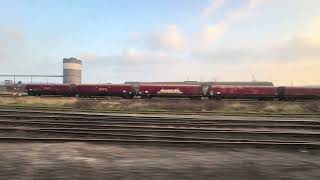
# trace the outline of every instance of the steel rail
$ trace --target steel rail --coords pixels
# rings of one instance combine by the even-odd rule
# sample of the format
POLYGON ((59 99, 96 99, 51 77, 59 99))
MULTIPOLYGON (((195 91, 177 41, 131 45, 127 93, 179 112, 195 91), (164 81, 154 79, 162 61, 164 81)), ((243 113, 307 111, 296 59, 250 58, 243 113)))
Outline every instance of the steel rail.
POLYGON ((169 123, 173 123, 208 124, 215 123, 213 124, 224 123, 268 123, 287 124, 285 123, 301 124, 320 125, 320 120, 310 119, 304 120, 306 119, 281 119, 273 120, 269 118, 263 119, 243 118, 239 119, 225 118, 215 117, 210 119, 196 118, 184 118, 176 117, 178 118, 166 117, 147 117, 125 116, 108 116, 102 117, 79 115, 65 115, 67 116, 59 115, 46 115, 41 113, 37 113, 37 115, 23 114, 16 114, 18 113, 10 114, 0 114, 0 118, 4 119, 14 119, 18 120, 24 119, 24 120, 28 119, 43 120, 41 119, 51 120, 55 120, 59 121, 64 120, 75 120, 79 122, 107 122, 105 123, 112 122, 139 122, 169 123))
MULTIPOLYGON (((320 113, 283 113, 249 112, 234 112, 212 111, 172 111, 162 110, 144 111, 122 110, 110 110, 88 109, 74 108, 66 107, 62 108, 56 107, 47 107, 13 106, 0 106, 0 113, 7 112, 12 111, 10 112, 36 113, 40 113, 40 112, 44 113, 43 111, 48 111, 45 113, 55 114, 74 114, 97 113, 115 113, 140 114, 156 114, 181 115, 213 115, 236 116, 249 116, 270 117, 320 117, 320 113)), ((104 115, 99 115, 102 116, 104 115)))
POLYGON ((304 148, 320 148, 320 143, 298 142, 258 142, 260 141, 252 142, 234 142, 226 141, 222 142, 202 141, 178 141, 156 140, 140 140, 118 139, 94 139, 72 138, 37 138, 15 137, 0 137, 0 141, 13 142, 49 142, 53 143, 62 142, 79 142, 102 143, 116 143, 130 145, 128 144, 159 145, 170 145, 170 146, 174 145, 178 146, 182 145, 183 146, 187 145, 192 146, 218 147, 223 147, 227 146, 236 147, 260 147, 267 148, 265 147, 276 148, 282 147, 285 148, 295 148, 299 149, 304 148))

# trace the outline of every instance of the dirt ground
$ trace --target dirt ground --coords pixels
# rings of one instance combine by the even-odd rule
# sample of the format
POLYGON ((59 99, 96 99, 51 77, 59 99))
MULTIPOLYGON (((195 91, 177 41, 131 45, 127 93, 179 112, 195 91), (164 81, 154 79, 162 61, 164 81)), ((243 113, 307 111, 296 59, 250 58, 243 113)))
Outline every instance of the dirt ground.
POLYGON ((316 180, 320 179, 320 150, 291 150, 279 149, 225 148, 199 148, 165 147, 122 145, 73 143, 0 143, 0 179, 30 180, 37 179, 41 180, 54 179, 67 180, 76 179, 85 180, 90 179, 99 180, 106 179, 117 180, 121 179, 128 180, 134 179, 139 180, 146 179, 151 180, 192 179, 196 180, 205 179, 220 179, 224 180, 231 179, 260 180, 268 179, 272 180, 279 179, 291 179, 296 180, 301 179, 316 180))

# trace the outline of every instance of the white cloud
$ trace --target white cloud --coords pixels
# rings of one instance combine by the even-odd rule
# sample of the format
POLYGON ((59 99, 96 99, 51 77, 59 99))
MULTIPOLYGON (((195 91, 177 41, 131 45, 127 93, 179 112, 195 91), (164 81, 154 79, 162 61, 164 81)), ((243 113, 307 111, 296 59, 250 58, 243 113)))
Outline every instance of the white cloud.
POLYGON ((225 20, 231 23, 231 22, 241 20, 243 18, 250 16, 256 8, 260 6, 264 3, 271 0, 249 0, 247 4, 244 6, 240 8, 235 10, 235 11, 228 12, 226 15, 226 19, 225 20))
POLYGON ((160 32, 152 33, 149 34, 144 37, 142 37, 144 42, 146 46, 152 49, 163 50, 167 50, 180 51, 184 49, 187 45, 187 40, 183 35, 177 25, 169 25, 165 27, 164 31, 160 32))
POLYGON ((276 61, 268 62, 262 62, 253 64, 248 67, 247 71, 253 72, 258 77, 266 78, 274 81, 276 85, 291 85, 292 82, 294 86, 295 85, 320 85, 320 61, 316 58, 310 58, 306 59, 302 59, 295 61, 285 62, 281 61, 275 62, 276 61))
POLYGON ((94 64, 98 66, 104 65, 115 66, 130 66, 152 64, 158 64, 170 62, 179 60, 176 60, 181 58, 179 56, 175 56, 170 53, 167 53, 159 51, 155 51, 141 50, 133 48, 129 48, 127 49, 126 49, 121 52, 109 55, 98 56, 98 55, 91 56, 92 58, 88 63, 94 64))
POLYGON ((124 55, 129 59, 127 60, 136 60, 140 58, 143 58, 144 56, 142 53, 135 49, 133 48, 128 49, 125 53, 124 51, 124 55))
MULTIPOLYGON (((198 47, 196 47, 197 51, 201 49, 207 49, 212 43, 216 42, 219 38, 224 36, 224 35, 232 25, 234 23, 252 14, 254 10, 268 0, 248 0, 248 2, 243 6, 239 8, 232 11, 228 12, 225 14, 225 18, 220 21, 219 23, 215 24, 211 24, 204 26, 197 37, 201 36, 199 44, 197 42, 198 47)), ((218 8, 224 1, 213 1, 211 5, 207 7, 207 11, 218 8)))
MULTIPOLYGON (((171 51, 177 52, 187 50, 194 49, 194 51, 204 51, 208 49, 211 44, 215 42, 225 34, 234 22, 238 21, 247 16, 251 14, 253 10, 267 0, 248 0, 248 2, 244 5, 239 8, 225 14, 225 17, 219 23, 215 24, 209 24, 203 25, 197 33, 187 36, 183 34, 180 28, 176 25, 168 25, 161 31, 147 34, 131 33, 129 38, 136 42, 142 42, 145 48, 154 50, 171 51)), ((204 15, 209 15, 223 5, 227 0, 212 0, 211 2, 203 11, 204 15)))
POLYGON ((226 0, 211 0, 210 4, 203 10, 203 14, 206 16, 208 16, 215 12, 217 10, 224 4, 226 0))
POLYGON ((90 52, 84 52, 86 53, 81 53, 78 57, 79 59, 87 61, 95 60, 97 58, 97 54, 90 52))
POLYGON ((310 21, 309 25, 304 29, 306 30, 302 33, 302 37, 303 36, 310 39, 311 40, 315 42, 320 42, 320 16, 318 16, 316 17, 310 21))
POLYGON ((217 49, 213 51, 194 51, 192 54, 192 58, 210 62, 215 61, 222 63, 251 63, 265 61, 271 62, 275 62, 279 61, 284 62, 296 61, 301 59, 310 58, 320 58, 320 41, 318 42, 313 41, 312 39, 300 37, 293 37, 290 39, 285 41, 278 44, 274 44, 273 47, 268 48, 258 49, 254 47, 250 47, 228 48, 223 48, 217 49))
POLYGON ((318 42, 314 41, 313 39, 300 37, 294 37, 281 44, 281 46, 271 49, 269 52, 265 54, 265 57, 269 57, 273 59, 279 59, 283 61, 289 61, 298 60, 302 58, 320 58, 320 41, 318 42))
POLYGON ((249 0, 247 8, 249 9, 253 9, 263 4, 264 3, 268 2, 266 1, 272 1, 270 0, 249 0))
POLYGON ((206 50, 210 44, 218 39, 223 36, 226 31, 229 25, 224 22, 221 22, 221 23, 213 25, 208 25, 202 29, 202 30, 199 34, 196 39, 198 39, 195 41, 199 41, 200 39, 200 42, 196 48, 196 51, 206 50))

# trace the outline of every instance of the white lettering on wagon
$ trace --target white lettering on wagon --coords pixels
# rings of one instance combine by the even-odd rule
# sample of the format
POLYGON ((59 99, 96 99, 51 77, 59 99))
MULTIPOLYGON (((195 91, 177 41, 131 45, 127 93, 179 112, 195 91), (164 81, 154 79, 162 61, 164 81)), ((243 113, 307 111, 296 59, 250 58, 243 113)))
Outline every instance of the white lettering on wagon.
POLYGON ((98 91, 108 91, 108 88, 98 88, 98 91))
POLYGON ((162 89, 156 93, 160 94, 183 94, 183 92, 178 89, 162 89))

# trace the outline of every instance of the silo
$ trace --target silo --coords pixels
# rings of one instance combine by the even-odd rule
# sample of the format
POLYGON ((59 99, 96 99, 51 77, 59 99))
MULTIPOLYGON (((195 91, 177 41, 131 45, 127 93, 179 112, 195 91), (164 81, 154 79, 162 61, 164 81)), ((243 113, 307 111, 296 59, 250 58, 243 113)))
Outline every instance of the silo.
POLYGON ((80 84, 81 82, 81 69, 82 61, 72 57, 70 58, 64 58, 63 61, 63 83, 66 84, 80 84))

